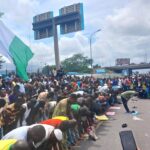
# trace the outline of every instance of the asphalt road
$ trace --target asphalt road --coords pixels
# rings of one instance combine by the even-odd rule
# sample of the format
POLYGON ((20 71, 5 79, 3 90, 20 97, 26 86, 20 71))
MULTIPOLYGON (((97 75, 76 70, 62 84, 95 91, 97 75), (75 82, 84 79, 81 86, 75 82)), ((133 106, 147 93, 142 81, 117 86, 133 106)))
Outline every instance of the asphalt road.
POLYGON ((121 141, 120 142, 119 132, 121 131, 128 130, 132 130, 134 135, 135 140, 140 150, 150 150, 150 100, 142 100, 134 101, 130 100, 129 105, 130 110, 136 110, 140 113, 134 117, 133 115, 125 113, 124 109, 122 105, 120 105, 118 106, 122 108, 119 110, 115 110, 116 114, 115 116, 111 117, 110 117, 109 121, 104 122, 96 131, 97 137, 98 135, 98 140, 96 141, 87 140, 81 143, 77 150, 122 150, 121 141), (127 128, 122 128, 122 124, 125 123, 128 125, 127 128), (135 106, 138 108, 133 108, 135 106))

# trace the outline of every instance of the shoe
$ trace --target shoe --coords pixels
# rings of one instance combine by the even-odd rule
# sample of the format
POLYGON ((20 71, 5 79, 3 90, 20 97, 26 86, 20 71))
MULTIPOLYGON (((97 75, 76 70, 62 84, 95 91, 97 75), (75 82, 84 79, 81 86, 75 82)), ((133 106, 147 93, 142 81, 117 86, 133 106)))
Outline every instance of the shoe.
POLYGON ((127 126, 127 124, 125 122, 123 125, 122 123, 122 128, 126 128, 127 126))
POLYGON ((128 111, 125 113, 130 113, 128 114, 132 113, 132 111, 128 111))
POLYGON ((134 109, 132 112, 131 110, 131 113, 135 113, 134 109))

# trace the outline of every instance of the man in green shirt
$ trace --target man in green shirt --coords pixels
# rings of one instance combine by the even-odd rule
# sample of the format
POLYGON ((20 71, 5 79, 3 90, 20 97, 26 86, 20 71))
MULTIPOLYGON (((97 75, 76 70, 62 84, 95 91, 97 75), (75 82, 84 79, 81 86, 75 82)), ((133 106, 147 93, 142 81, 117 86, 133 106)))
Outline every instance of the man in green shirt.
POLYGON ((138 94, 138 92, 134 91, 126 91, 122 93, 121 94, 121 99, 124 107, 127 113, 130 113, 130 111, 128 107, 128 100, 134 96, 137 96, 138 94))

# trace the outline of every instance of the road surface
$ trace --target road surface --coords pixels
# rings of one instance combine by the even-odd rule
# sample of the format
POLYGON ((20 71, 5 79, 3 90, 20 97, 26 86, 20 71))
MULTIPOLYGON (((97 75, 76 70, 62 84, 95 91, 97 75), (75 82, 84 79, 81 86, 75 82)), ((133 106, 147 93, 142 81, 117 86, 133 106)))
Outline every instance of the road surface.
POLYGON ((79 147, 75 148, 78 150, 122 150, 119 134, 120 131, 128 130, 132 130, 137 144, 140 149, 141 150, 150 150, 150 100, 145 100, 131 101, 130 99, 129 106, 130 110, 136 110, 140 113, 138 115, 134 116, 130 114, 125 113, 125 111, 122 105, 117 105, 122 108, 119 110, 115 110, 116 114, 115 116, 111 117, 110 117, 109 121, 104 122, 97 130, 96 132, 98 137, 98 140, 97 141, 93 141, 89 140, 82 142, 79 147), (125 123, 129 126, 126 128, 122 128, 122 124, 125 123), (133 108, 135 106, 138 108, 133 108))

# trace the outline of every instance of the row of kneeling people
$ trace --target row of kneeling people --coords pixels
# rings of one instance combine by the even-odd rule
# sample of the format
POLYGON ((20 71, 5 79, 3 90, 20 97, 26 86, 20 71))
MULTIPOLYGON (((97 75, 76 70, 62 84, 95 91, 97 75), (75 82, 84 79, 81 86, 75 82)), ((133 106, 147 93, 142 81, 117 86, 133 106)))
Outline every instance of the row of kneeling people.
MULTIPOLYGON (((10 143, 11 148, 16 147, 18 144, 27 142, 26 145, 28 145, 29 149, 50 150, 52 149, 57 150, 67 150, 71 146, 76 144, 78 140, 82 139, 83 135, 87 134, 89 136, 94 140, 98 139, 96 138, 94 127, 95 123, 94 116, 95 112, 93 102, 94 102, 93 98, 89 95, 80 96, 75 94, 71 94, 68 98, 63 99, 56 104, 49 102, 49 108, 54 110, 52 114, 51 119, 46 118, 44 110, 46 104, 42 101, 32 100, 26 103, 20 105, 21 99, 18 103, 12 104, 14 109, 10 109, 6 108, 9 112, 7 116, 12 115, 16 116, 13 122, 8 130, 6 122, 4 128, 5 132, 1 142, 9 143, 8 139, 12 139, 18 141, 13 144, 10 143), (14 130, 14 125, 19 127, 14 130), (38 115, 41 113, 42 117, 38 115), (6 139, 8 141, 2 141, 6 139), (24 141, 19 140, 25 140, 24 141)), ((97 111, 97 105, 96 107, 96 113, 97 111)), ((8 123, 9 125, 9 120, 8 123)), ((100 112, 100 108, 99 109, 100 112)))

